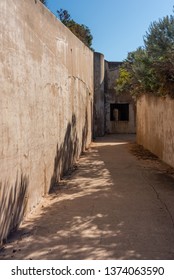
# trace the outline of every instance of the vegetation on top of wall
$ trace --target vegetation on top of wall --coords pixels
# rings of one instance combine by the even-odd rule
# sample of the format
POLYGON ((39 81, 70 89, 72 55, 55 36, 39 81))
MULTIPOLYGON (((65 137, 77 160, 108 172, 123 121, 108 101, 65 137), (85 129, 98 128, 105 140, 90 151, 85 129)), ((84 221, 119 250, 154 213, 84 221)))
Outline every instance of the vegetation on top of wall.
POLYGON ((127 59, 123 63, 119 70, 119 76, 116 82, 116 90, 118 94, 129 92, 133 95, 137 96, 144 93, 152 94, 158 96, 162 96, 169 95, 174 98, 174 16, 172 15, 170 16, 166 16, 157 22, 153 22, 150 26, 144 37, 144 47, 140 47, 135 51, 128 54, 127 59))
POLYGON ((47 5, 47 0, 40 0, 40 2, 44 4, 46 7, 47 5))
MULTIPOLYGON (((89 28, 85 25, 84 24, 80 24, 74 21, 71 17, 68 11, 66 10, 61 9, 56 11, 60 20, 64 25, 70 29, 72 33, 76 36, 88 47, 93 51, 92 44, 93 37, 89 28)), ((40 0, 40 2, 47 6, 47 0, 40 0)))
POLYGON ((68 27, 71 31, 75 35, 88 47, 92 49, 91 47, 92 45, 92 41, 93 37, 90 30, 87 26, 83 24, 79 24, 74 21, 71 17, 68 11, 67 10, 59 9, 61 10, 57 10, 57 13, 59 18, 64 25, 68 27))

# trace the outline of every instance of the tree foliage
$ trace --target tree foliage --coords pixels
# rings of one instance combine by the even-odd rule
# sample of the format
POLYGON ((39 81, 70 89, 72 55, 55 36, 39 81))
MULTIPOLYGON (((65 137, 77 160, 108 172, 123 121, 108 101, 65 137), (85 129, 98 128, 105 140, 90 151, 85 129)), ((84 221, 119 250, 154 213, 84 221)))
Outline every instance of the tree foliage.
POLYGON ((58 16, 62 23, 70 29, 84 44, 90 48, 91 48, 92 44, 92 40, 93 38, 91 34, 90 30, 87 26, 83 24, 79 24, 74 21, 71 17, 67 10, 66 10, 61 9, 57 11, 58 16))
POLYGON ((119 79, 117 79, 117 92, 123 92, 123 90, 126 91, 130 90, 129 89, 129 85, 131 81, 132 76, 131 75, 129 71, 123 67, 120 67, 119 72, 119 79))
POLYGON ((44 4, 46 7, 47 5, 47 0, 40 0, 40 2, 44 4))
POLYGON ((171 16, 167 16, 157 22, 153 22, 150 26, 144 38, 144 47, 139 47, 136 51, 129 53, 127 58, 124 62, 120 70, 120 74, 116 82, 116 90, 120 93, 128 91, 132 94, 136 95, 144 93, 149 93, 162 96, 168 94, 174 98, 174 17, 172 14, 171 16), (129 75, 129 79, 123 77, 123 68, 129 75))

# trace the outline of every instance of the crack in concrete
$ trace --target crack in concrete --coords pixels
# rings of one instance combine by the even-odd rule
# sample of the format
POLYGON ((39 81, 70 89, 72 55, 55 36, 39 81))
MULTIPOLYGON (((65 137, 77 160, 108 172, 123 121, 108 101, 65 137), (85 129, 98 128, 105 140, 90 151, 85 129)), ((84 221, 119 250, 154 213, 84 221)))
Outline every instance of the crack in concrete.
POLYGON ((173 228, 174 231, 174 220, 172 215, 166 203, 161 199, 160 195, 153 184, 148 180, 147 176, 145 176, 145 173, 144 175, 142 171, 142 176, 144 179, 152 189, 156 195, 157 198, 161 203, 164 207, 170 218, 173 228))

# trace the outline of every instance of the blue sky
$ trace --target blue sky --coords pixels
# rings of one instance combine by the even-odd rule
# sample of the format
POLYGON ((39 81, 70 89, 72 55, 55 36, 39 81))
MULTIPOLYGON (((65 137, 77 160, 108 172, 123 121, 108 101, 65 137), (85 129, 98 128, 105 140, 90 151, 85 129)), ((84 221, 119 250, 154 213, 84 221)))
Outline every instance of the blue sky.
POLYGON ((138 47, 143 45, 143 37, 148 29, 151 22, 156 21, 164 16, 172 14, 173 10, 174 1, 170 0, 94 0, 47 0, 48 7, 52 12, 56 14, 56 10, 62 8, 67 10, 75 21, 81 24, 84 24, 89 27, 93 36, 93 47, 95 51, 103 53, 107 61, 123 61, 127 56, 128 52, 136 50, 138 47))

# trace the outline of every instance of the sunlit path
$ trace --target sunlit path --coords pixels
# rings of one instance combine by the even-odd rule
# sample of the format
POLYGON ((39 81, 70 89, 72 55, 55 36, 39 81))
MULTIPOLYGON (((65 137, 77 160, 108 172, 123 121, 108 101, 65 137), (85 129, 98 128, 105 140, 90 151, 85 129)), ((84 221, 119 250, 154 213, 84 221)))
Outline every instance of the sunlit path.
POLYGON ((130 151, 134 141, 134 136, 130 135, 114 135, 98 139, 93 143, 89 151, 82 156, 74 172, 62 181, 60 185, 55 191, 42 201, 40 205, 28 218, 17 233, 12 236, 10 241, 0 253, 0 259, 120 259, 174 259, 174 226, 173 222, 174 212, 174 180, 172 176, 167 174, 164 166, 158 161, 147 160, 145 161, 137 159, 130 151))

